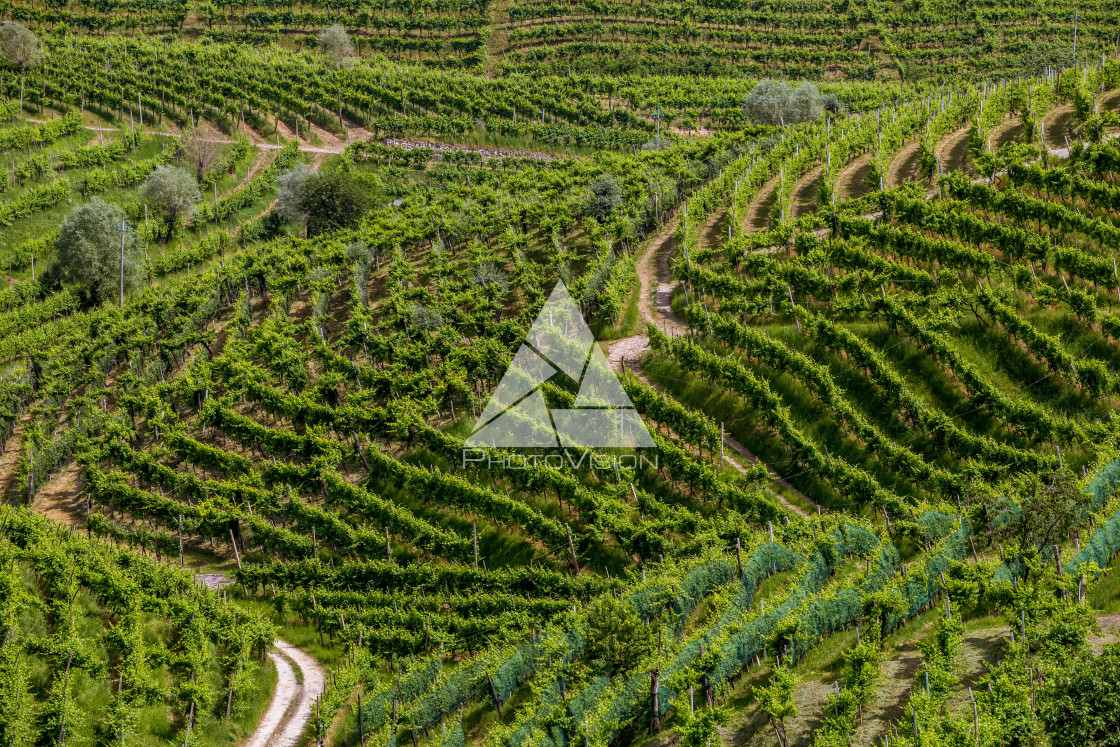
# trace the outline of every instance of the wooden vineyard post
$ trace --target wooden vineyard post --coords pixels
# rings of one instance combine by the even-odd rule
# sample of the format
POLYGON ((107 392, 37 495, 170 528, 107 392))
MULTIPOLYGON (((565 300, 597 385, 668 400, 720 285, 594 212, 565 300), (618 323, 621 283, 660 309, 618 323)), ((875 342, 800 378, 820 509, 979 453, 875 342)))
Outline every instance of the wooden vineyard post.
POLYGON ((572 565, 574 574, 578 575, 580 571, 573 540, 570 529, 570 525, 566 523, 565 527, 572 565))
POLYGON ((235 558, 239 571, 242 567, 236 541, 235 540, 232 528, 228 530, 235 557, 235 558))
POLYGON ((182 517, 181 513, 178 517, 178 547, 180 566, 184 566, 184 556, 182 534, 182 517))
POLYGON ((650 734, 656 734, 660 732, 659 698, 658 694, 659 686, 659 669, 655 668, 651 670, 651 699, 650 722, 649 728, 650 734))
MULTIPOLYGON (((365 743, 364 738, 364 730, 362 720, 362 709, 361 694, 357 693, 357 723, 359 739, 359 744, 363 747, 365 743)), ((394 705, 395 707, 395 700, 394 705)))
POLYGON ((969 694, 974 716, 974 730, 977 747, 980 745, 980 739, 978 721, 978 712, 975 697, 970 687, 969 690, 969 694))
POLYGON ((502 706, 499 694, 488 671, 486 674, 486 678, 490 688, 492 696, 496 705, 498 717, 500 720, 502 717, 502 706))
MULTIPOLYGON (((1053 546, 1055 563, 1057 574, 1059 579, 1062 579, 1064 575, 1061 563, 1060 546, 1056 544, 1053 546)), ((1060 595, 1063 602, 1066 598, 1066 596, 1064 588, 1060 588, 1060 595)))

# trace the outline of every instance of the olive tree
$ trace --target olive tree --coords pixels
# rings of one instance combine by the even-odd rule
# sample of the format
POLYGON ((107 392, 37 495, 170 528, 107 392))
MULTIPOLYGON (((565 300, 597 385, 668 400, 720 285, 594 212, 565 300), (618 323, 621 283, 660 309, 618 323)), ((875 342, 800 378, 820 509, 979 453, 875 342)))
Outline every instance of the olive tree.
POLYGON ((763 124, 774 125, 784 124, 792 91, 787 82, 766 79, 758 82, 751 90, 744 101, 743 108, 745 114, 755 121, 763 124))
POLYGON ((617 179, 609 174, 602 177, 590 186, 591 198, 588 207, 588 213, 597 219, 602 220, 609 218, 623 203, 623 191, 617 179))
POLYGON ((317 38, 316 43, 320 50, 329 56, 337 67, 343 67, 351 64, 356 54, 354 46, 346 30, 340 24, 334 24, 321 32, 317 38))
POLYGON ((335 67, 336 99, 338 123, 340 127, 345 127, 342 111, 342 79, 341 70, 352 64, 356 56, 356 51, 346 30, 340 24, 334 24, 320 33, 316 41, 317 47, 330 57, 335 67))
POLYGON ((276 211, 287 220, 291 222, 302 222, 308 219, 300 204, 300 193, 304 183, 315 171, 305 164, 301 164, 295 168, 277 176, 276 181, 278 191, 276 211))
POLYGON ((183 168, 175 166, 160 166, 151 173, 142 185, 140 192, 143 201, 166 221, 167 227, 163 242, 170 241, 177 220, 189 218, 200 199, 200 192, 195 178, 183 168))
POLYGON ((377 256, 377 250, 364 242, 354 242, 347 245, 346 250, 347 257, 353 263, 355 288, 359 296, 363 308, 369 304, 368 288, 371 266, 377 256))
POLYGON ((783 125, 817 120, 826 110, 833 111, 839 110, 839 101, 833 96, 822 94, 815 84, 803 83, 795 89, 784 81, 762 80, 755 85, 744 100, 743 110, 746 115, 758 123, 772 125, 783 125))
POLYGON ((0 26, 0 50, 7 64, 19 70, 22 75, 26 70, 35 66, 41 58, 42 52, 35 34, 17 22, 11 21, 5 21, 0 26))
POLYGON ((20 104, 22 108, 24 97, 24 86, 23 75, 29 69, 34 67, 41 59, 42 51, 35 34, 17 22, 11 21, 5 21, 0 26, 0 54, 8 65, 17 69, 20 74, 20 104))
POLYGON ((472 282, 477 285, 485 289, 492 288, 496 288, 499 294, 504 294, 508 289, 508 279, 504 270, 496 263, 492 261, 484 261, 474 268, 472 275, 472 282))
POLYGON ((791 92, 788 106, 789 116, 785 117, 790 121, 797 122, 806 122, 818 120, 825 112, 825 99, 815 84, 809 83, 803 83, 791 92))
POLYGON ((436 331, 446 323, 438 309, 415 302, 413 302, 411 309, 411 326, 414 328, 429 331, 436 331))
POLYGON ((89 202, 74 208, 61 224, 56 245, 56 263, 50 272, 58 282, 76 284, 84 300, 93 305, 116 299, 120 293, 123 253, 123 285, 125 292, 139 288, 143 282, 143 256, 135 234, 128 230, 121 231, 125 216, 119 208, 97 197, 89 202))

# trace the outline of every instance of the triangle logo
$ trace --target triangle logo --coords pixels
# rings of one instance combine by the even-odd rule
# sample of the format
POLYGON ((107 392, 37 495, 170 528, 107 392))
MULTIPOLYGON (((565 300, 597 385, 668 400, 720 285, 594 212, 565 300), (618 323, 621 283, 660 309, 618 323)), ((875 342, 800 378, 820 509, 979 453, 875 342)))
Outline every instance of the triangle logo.
POLYGON ((493 392, 464 446, 472 448, 545 448, 568 447, 595 448, 653 448, 655 443, 629 398, 563 283, 559 280, 541 310, 503 377, 493 392), (560 373, 580 384, 572 409, 549 409, 540 387, 560 373))

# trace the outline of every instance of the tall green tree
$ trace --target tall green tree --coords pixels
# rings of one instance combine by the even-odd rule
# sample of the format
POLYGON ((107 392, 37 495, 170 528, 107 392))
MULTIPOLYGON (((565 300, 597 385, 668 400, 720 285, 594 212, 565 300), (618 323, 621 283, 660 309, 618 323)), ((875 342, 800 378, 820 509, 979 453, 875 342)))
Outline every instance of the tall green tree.
POLYGON ((299 189, 298 209, 306 216, 308 236, 312 236, 325 232, 355 225, 372 207, 372 196, 359 177, 352 173, 342 172, 316 172, 305 179, 299 189))
POLYGON ((307 216, 300 205, 300 196, 304 183, 315 171, 304 163, 277 176, 276 180, 277 190, 276 212, 287 220, 293 222, 301 222, 306 220, 307 216))
POLYGON ((1087 520, 1084 504, 1085 498, 1072 475, 1064 470, 1047 475, 1024 473, 1013 478, 1008 485, 1008 494, 1015 497, 1014 502, 1000 501, 994 504, 993 521, 995 534, 999 537, 1016 541, 1021 549, 1029 554, 1039 550, 1045 550, 1067 538, 1087 520))
POLYGON ((595 600, 588 609, 587 617, 589 628, 587 648, 587 658, 596 663, 599 672, 612 676, 629 671, 638 661, 651 652, 654 646, 654 635, 650 626, 644 624, 633 607, 608 595, 595 600))

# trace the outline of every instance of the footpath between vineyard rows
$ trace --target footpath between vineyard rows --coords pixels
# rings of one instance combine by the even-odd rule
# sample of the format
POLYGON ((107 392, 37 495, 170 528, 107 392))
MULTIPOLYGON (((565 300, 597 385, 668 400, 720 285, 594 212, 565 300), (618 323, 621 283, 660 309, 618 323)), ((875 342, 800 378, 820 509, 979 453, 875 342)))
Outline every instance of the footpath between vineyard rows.
MULTIPOLYGON (((358 128, 351 128, 350 132, 360 136, 346 141, 338 140, 332 136, 319 137, 329 141, 321 146, 309 145, 300 140, 299 151, 308 153, 334 155, 343 153, 348 145, 377 139, 387 146, 409 151, 424 148, 431 149, 437 158, 446 153, 475 153, 485 160, 504 158, 523 158, 539 160, 561 160, 582 158, 574 154, 553 154, 537 151, 503 148, 492 148, 452 144, 431 140, 389 137, 376 139, 372 133, 358 128)), ((254 146, 262 150, 280 150, 284 145, 268 141, 257 133, 249 131, 248 135, 254 146)), ((204 142, 231 145, 238 141, 225 137, 203 137, 204 142)), ((87 125, 83 128, 97 133, 118 132, 122 129, 87 125)), ((316 134, 327 133, 317 129, 316 134)))
POLYGON ((386 146, 400 148, 407 151, 423 148, 431 149, 438 158, 444 153, 459 153, 466 152, 478 154, 484 159, 507 158, 513 157, 540 160, 554 160, 577 159, 578 156, 570 154, 559 155, 533 151, 464 146, 449 144, 436 141, 389 138, 384 138, 383 142, 386 146))
MULTIPOLYGON (((674 218, 665 224, 659 234, 649 242, 635 268, 639 277, 638 302, 639 316, 643 322, 652 324, 669 335, 683 334, 688 328, 675 314, 671 307, 671 296, 678 282, 672 280, 670 258, 675 247, 678 219, 674 218)), ((621 371, 625 366, 641 381, 657 391, 662 389, 636 367, 644 353, 649 350, 649 337, 642 334, 613 341, 608 345, 607 358, 613 369, 621 371)), ((724 441, 727 447, 753 464, 762 463, 758 457, 735 438, 725 434, 724 441)), ((771 473, 773 481, 808 505, 816 507, 816 504, 770 467, 764 464, 771 473)), ((779 490, 775 492, 785 508, 802 516, 807 514, 801 507, 785 498, 779 490)), ((737 471, 746 472, 745 468, 733 458, 725 456, 724 461, 737 471)))
POLYGON ((299 743, 312 714, 313 702, 318 693, 322 692, 325 684, 325 673, 313 658, 301 650, 281 640, 276 640, 269 656, 276 668, 278 677, 276 687, 269 705, 256 730, 244 747, 293 747, 299 743), (301 675, 298 679, 293 667, 298 668, 301 675))
MULTIPOLYGON (((636 266, 640 284, 638 300, 639 317, 643 323, 649 323, 671 336, 683 334, 688 328, 671 309, 671 298, 677 282, 673 280, 670 259, 675 248, 678 219, 674 218, 663 226, 661 232, 647 244, 636 266)), ((629 368, 637 378, 655 389, 661 389, 637 368, 643 355, 649 350, 649 337, 643 333, 609 342, 607 353, 608 362, 617 372, 629 368)), ((766 222, 766 215, 773 200, 777 182, 776 176, 762 186, 748 208, 739 228, 751 232, 762 230, 766 222)), ((950 171, 964 167, 970 127, 958 129, 942 138, 935 147, 935 152, 947 162, 950 171)), ((893 184, 914 173, 918 143, 911 143, 896 153, 890 164, 889 176, 893 184)), ((842 167, 837 183, 848 188, 865 176, 864 172, 870 165, 870 156, 865 154, 842 167)), ((731 436, 725 436, 725 444, 753 464, 761 463, 758 457, 731 436)), ((766 464, 777 484, 810 506, 816 505, 766 464)), ((817 170, 812 170, 797 183, 804 192, 816 177, 817 170)), ((801 515, 806 514, 802 508, 788 501, 779 493, 779 497, 787 508, 801 515)), ((1050 149, 1050 155, 1068 159, 1069 149, 1050 149)), ((724 459, 737 470, 744 471, 743 466, 730 457, 724 459)), ((1045 115, 1051 119, 1065 112, 1059 107, 1045 115)), ((722 214, 717 212, 710 218, 709 225, 718 221, 722 214)), ((862 217, 873 220, 881 216, 880 211, 862 217)), ((814 233, 825 236, 829 229, 820 229, 814 233)))
MULTIPOLYGON (((316 694, 323 691, 326 676, 319 664, 305 652, 287 642, 277 639, 269 656, 277 670, 277 683, 267 709, 252 736, 245 742, 244 747, 293 747, 298 744, 307 724, 311 718, 316 694)), ((234 583, 232 578, 223 573, 195 574, 195 581, 211 589, 219 590, 234 583)))

